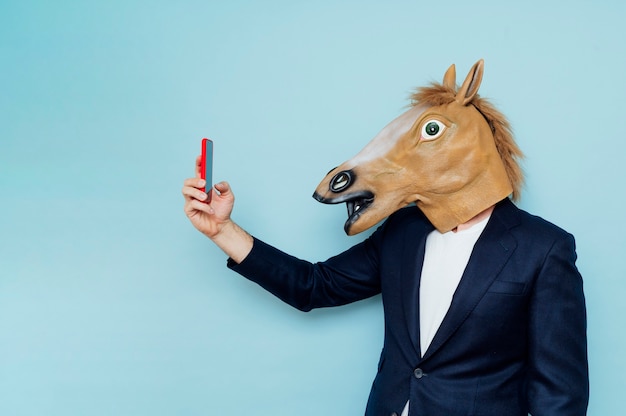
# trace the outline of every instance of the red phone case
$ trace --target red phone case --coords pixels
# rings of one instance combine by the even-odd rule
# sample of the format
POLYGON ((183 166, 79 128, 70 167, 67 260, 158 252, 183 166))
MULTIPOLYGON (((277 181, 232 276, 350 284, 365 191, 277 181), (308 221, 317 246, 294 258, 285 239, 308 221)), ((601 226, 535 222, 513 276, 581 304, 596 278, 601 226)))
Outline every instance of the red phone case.
POLYGON ((213 148, 213 141, 207 138, 202 138, 202 149, 200 167, 200 174, 201 178, 206 180, 205 191, 208 196, 207 202, 211 202, 212 190, 212 170, 213 148))

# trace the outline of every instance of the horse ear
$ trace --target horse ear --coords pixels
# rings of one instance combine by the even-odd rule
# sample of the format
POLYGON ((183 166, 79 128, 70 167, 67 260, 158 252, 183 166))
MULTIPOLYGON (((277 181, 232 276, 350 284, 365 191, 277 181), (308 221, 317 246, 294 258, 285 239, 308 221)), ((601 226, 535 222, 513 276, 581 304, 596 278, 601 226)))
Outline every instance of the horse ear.
POLYGON ((453 63, 448 69, 445 74, 443 80, 443 84, 445 87, 454 91, 456 90, 456 73, 455 66, 453 63))
POLYGON ((484 70, 484 61, 481 59, 472 67, 456 96, 456 101, 461 104, 465 105, 469 104, 477 93, 481 83, 484 70))

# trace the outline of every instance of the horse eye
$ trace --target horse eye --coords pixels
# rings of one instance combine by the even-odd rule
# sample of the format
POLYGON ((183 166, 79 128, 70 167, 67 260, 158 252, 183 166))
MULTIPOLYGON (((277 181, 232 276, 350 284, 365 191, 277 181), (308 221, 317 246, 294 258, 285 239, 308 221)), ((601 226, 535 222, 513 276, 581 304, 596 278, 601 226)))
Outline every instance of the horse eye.
POLYGON ((445 125, 437 120, 430 120, 423 125, 422 131, 421 138, 425 140, 431 140, 435 139, 441 135, 445 129, 445 125))

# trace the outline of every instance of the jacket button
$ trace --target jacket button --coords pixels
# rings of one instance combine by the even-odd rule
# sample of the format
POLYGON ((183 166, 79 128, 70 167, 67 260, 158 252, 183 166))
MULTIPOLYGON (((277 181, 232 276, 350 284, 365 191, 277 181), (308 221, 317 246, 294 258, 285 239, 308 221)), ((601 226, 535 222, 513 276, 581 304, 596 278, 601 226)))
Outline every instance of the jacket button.
POLYGON ((390 416, 397 416, 399 415, 395 412, 392 412, 390 416))
POLYGON ((416 368, 413 373, 415 377, 415 378, 420 379, 425 375, 422 369, 420 368, 416 368))

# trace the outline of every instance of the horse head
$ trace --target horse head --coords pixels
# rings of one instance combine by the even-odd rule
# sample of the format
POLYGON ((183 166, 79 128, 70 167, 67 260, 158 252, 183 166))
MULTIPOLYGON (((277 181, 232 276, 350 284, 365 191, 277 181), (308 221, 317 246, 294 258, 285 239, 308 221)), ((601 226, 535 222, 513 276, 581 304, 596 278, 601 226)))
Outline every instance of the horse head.
POLYGON ((397 210, 414 202, 440 232, 446 232, 467 221, 494 204, 510 195, 517 197, 522 180, 521 170, 515 159, 523 156, 514 141, 507 121, 499 112, 477 94, 482 80, 484 65, 481 59, 472 68, 460 88, 457 88, 455 65, 451 66, 444 75, 443 83, 421 88, 412 96, 413 103, 410 109, 389 123, 356 156, 330 171, 318 186, 313 197, 320 202, 330 204, 347 203, 348 217, 343 228, 348 235, 354 235, 371 227, 397 210))

